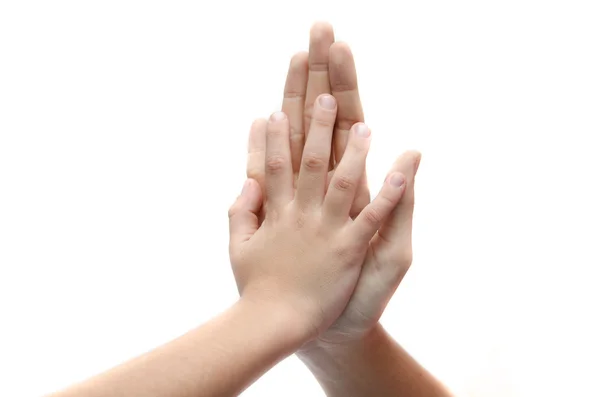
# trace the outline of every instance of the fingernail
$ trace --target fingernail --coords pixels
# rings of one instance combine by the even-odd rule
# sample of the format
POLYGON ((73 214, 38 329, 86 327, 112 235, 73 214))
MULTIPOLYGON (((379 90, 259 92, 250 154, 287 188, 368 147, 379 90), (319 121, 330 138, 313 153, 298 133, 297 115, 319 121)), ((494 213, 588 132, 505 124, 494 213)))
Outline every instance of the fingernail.
POLYGON ((336 102, 333 96, 329 95, 321 95, 319 99, 319 103, 323 108, 333 110, 331 109, 335 109, 336 103, 336 102))
POLYGON ((271 120, 274 121, 279 121, 284 120, 286 116, 285 113, 278 111, 280 112, 276 112, 271 115, 271 120))
POLYGON ((358 123, 360 124, 355 125, 355 131, 357 135, 358 136, 364 138, 365 138, 370 136, 370 131, 368 127, 363 123, 358 123))
POLYGON ((404 176, 400 173, 396 172, 391 175, 389 179, 389 183, 393 186, 397 187, 401 187, 405 182, 405 180, 404 176))

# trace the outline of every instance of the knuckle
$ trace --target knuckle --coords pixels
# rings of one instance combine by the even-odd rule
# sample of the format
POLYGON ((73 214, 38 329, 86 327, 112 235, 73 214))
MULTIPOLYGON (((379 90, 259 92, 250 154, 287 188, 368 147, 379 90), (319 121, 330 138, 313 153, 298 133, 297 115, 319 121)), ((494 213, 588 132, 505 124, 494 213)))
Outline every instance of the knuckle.
POLYGON ((365 161, 368 154, 368 150, 369 148, 368 144, 365 140, 361 139, 355 139, 349 138, 345 149, 347 153, 358 161, 362 162, 365 161))
POLYGON ((277 125, 278 121, 269 121, 269 126, 267 130, 267 137, 270 138, 276 138, 282 136, 284 133, 284 129, 280 126, 282 125, 277 125))
POLYGON ((351 267, 356 266, 357 262, 356 258, 364 256, 364 247, 359 244, 354 244, 346 242, 334 248, 335 255, 342 260, 342 262, 351 267))
POLYGON ((304 132, 300 127, 300 129, 294 126, 290 125, 290 139, 293 140, 299 140, 304 139, 304 132))
POLYGON ((351 84, 346 80, 345 80, 339 76, 339 69, 340 69, 336 64, 333 69, 334 71, 338 72, 338 76, 335 76, 338 78, 330 78, 330 85, 332 92, 338 93, 350 91, 353 89, 351 84))
POLYGON ((323 71, 328 71, 329 66, 329 62, 317 61, 311 61, 309 64, 309 70, 312 71, 322 72, 323 71))
POLYGON ((328 168, 328 161, 322 157, 316 154, 305 154, 303 158, 303 166, 309 171, 315 172, 325 170, 323 169, 328 168))
MULTIPOLYGON (((352 250, 348 247, 344 245, 340 245, 333 248, 334 254, 337 257, 341 259, 346 259, 350 256, 352 255, 352 250)), ((345 262, 350 263, 350 261, 342 261, 345 262)))
POLYGON ((334 188, 340 191, 345 192, 351 191, 356 187, 356 183, 350 178, 345 176, 338 176, 340 177, 336 177, 333 184, 334 188))
POLYGON ((309 220, 311 215, 308 209, 299 207, 295 207, 293 211, 290 213, 294 214, 292 216, 297 231, 304 228, 308 226, 309 220))
POLYGON ((271 174, 276 173, 277 173, 282 170, 285 166, 286 161, 284 157, 280 155, 271 155, 267 157, 265 164, 265 168, 267 172, 271 174))
POLYGON ((294 134, 290 136, 290 142, 293 144, 303 145, 304 143, 304 134, 294 134))
POLYGON ((367 208, 364 210, 365 212, 364 216, 367 223, 371 225, 376 226, 380 224, 382 222, 383 218, 380 211, 376 208, 372 207, 371 208, 367 208))
POLYGON ((306 215, 302 213, 300 213, 295 219, 295 223, 297 231, 298 230, 300 230, 304 228, 306 223, 306 215))
POLYGON ((382 192, 378 199, 380 205, 386 208, 392 208, 396 205, 397 201, 398 200, 395 200, 393 196, 386 194, 382 192))
POLYGON ((323 128, 332 129, 335 123, 335 121, 333 117, 329 118, 321 116, 322 117, 315 117, 313 116, 311 124, 312 125, 323 128))
POLYGON ((276 222, 280 219, 281 215, 281 214, 277 207, 273 206, 268 203, 265 204, 266 208, 266 212, 265 221, 271 223, 276 222))
POLYGON ((284 93, 284 98, 287 99, 300 99, 304 98, 305 94, 301 91, 296 89, 286 89, 284 93))

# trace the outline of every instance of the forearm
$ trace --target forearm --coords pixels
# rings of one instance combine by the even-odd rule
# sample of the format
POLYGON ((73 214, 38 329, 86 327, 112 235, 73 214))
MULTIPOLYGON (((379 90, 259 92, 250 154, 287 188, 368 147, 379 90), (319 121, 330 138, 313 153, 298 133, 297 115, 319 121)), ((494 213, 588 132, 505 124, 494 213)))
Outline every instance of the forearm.
POLYGON ((386 333, 382 326, 378 324, 369 335, 358 341, 342 345, 316 348, 308 352, 302 352, 299 356, 317 379, 329 397, 369 397, 373 396, 384 397, 448 397, 452 396, 443 386, 386 333))
POLYGON ((290 319, 277 314, 276 310, 255 306, 241 300, 224 313, 202 326, 165 345, 69 389, 63 392, 58 393, 53 397, 128 397, 132 396, 147 397, 221 397, 238 395, 255 380, 280 360, 294 351, 302 341, 302 336, 285 334, 290 328, 290 319))

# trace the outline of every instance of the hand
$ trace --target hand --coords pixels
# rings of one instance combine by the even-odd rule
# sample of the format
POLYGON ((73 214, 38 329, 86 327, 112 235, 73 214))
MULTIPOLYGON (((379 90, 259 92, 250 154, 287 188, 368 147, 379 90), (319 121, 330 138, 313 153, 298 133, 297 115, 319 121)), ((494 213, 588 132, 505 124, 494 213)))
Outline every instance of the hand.
POLYGON ((304 351, 308 352, 312 348, 318 345, 326 348, 330 345, 337 345, 358 340, 366 336, 375 328, 384 310, 412 263, 412 224, 414 201, 414 187, 415 177, 420 161, 420 152, 408 151, 399 157, 392 168, 392 172, 399 172, 406 176, 406 189, 399 203, 379 229, 377 233, 371 241, 358 282, 345 310, 333 325, 313 344, 305 346, 304 351))
MULTIPOLYGON (((303 347, 301 354, 309 352, 313 347, 341 344, 363 338, 374 328, 387 304, 412 262, 412 244, 411 239, 414 198, 414 178, 420 162, 420 154, 416 152, 405 152, 394 164, 393 171, 400 172, 406 176, 406 190, 401 201, 372 240, 355 289, 345 310, 331 327, 316 340, 303 347)), ((309 54, 299 53, 291 59, 282 107, 290 114, 292 158, 303 151, 304 134, 297 133, 303 131, 303 120, 310 120, 312 107, 304 105, 308 99, 322 92, 332 92, 338 103, 338 109, 334 139, 334 150, 336 158, 343 160, 346 138, 351 125, 364 120, 357 84, 356 70, 352 53, 347 45, 333 42, 333 30, 328 24, 316 24, 311 31, 309 54), (326 84, 325 75, 330 81, 326 84)), ((247 174, 258 181, 264 189, 266 120, 257 120, 253 125, 250 132, 247 174)), ((351 212, 361 209, 369 200, 369 194, 364 173, 357 187, 358 193, 351 212)))
POLYGON ((233 270, 242 299, 270 306, 274 304, 296 314, 306 335, 306 341, 311 340, 331 325, 343 311, 355 287, 370 241, 387 216, 394 208, 404 192, 404 177, 399 173, 391 173, 379 194, 353 221, 349 215, 359 182, 363 174, 370 140, 370 130, 363 125, 358 125, 350 135, 345 155, 337 168, 326 194, 326 186, 331 144, 336 114, 336 102, 332 95, 320 95, 315 103, 311 125, 300 166, 296 192, 293 185, 293 172, 289 121, 283 112, 274 113, 266 124, 264 165, 265 219, 260 226, 258 214, 262 204, 262 193, 259 185, 252 179, 248 180, 241 195, 230 210, 230 253, 233 270))
MULTIPOLYGON (((334 31, 329 23, 317 23, 311 28, 309 52, 299 52, 292 57, 285 85, 282 111, 289 117, 291 150, 294 177, 296 181, 300 168, 300 162, 313 114, 313 105, 318 96, 324 94, 333 94, 338 104, 338 108, 333 137, 333 149, 329 169, 333 170, 339 163, 347 143, 350 128, 357 122, 364 122, 364 118, 358 90, 354 61, 349 46, 340 42, 334 43, 334 31)), ((264 133, 266 120, 260 119, 254 123, 250 140, 247 170, 247 176, 257 180, 264 188, 264 133)), ((365 172, 358 183, 356 196, 351 209, 351 217, 354 218, 371 201, 365 172)), ((329 172, 329 180, 333 173, 329 172)))

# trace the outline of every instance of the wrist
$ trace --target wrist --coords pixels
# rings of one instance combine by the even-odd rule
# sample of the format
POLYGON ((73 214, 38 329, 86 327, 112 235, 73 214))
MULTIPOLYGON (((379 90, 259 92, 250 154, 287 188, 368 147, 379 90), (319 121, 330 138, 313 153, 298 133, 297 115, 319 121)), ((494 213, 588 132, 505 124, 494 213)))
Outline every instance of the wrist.
POLYGON ((293 353, 305 343, 313 337, 313 330, 303 322, 296 313, 275 301, 269 301, 255 300, 242 296, 234 306, 234 309, 241 313, 260 329, 259 333, 268 337, 269 342, 279 347, 288 355, 293 353))
POLYGON ((325 360, 343 360, 358 354, 367 347, 374 346, 378 346, 387 343, 389 339, 389 336, 378 321, 370 330, 357 339, 351 339, 338 343, 325 342, 317 339, 299 349, 297 355, 302 361, 310 367, 315 365, 325 360))
POLYGON ((299 357, 315 377, 328 395, 353 396, 390 396, 409 395, 450 397, 451 393, 404 350, 378 323, 366 334, 362 338, 335 345, 321 345, 309 351, 302 352, 299 357))
MULTIPOLYGON (((378 377, 372 375, 372 367, 378 367, 377 361, 381 358, 372 356, 372 351, 391 350, 389 344, 390 338, 378 322, 372 329, 361 337, 343 342, 334 344, 326 342, 311 343, 309 348, 304 347, 297 352, 297 356, 307 367, 328 395, 348 395, 363 396, 374 394, 364 392, 372 389, 371 380, 378 377)), ((374 395, 382 395, 375 392, 374 395)))

